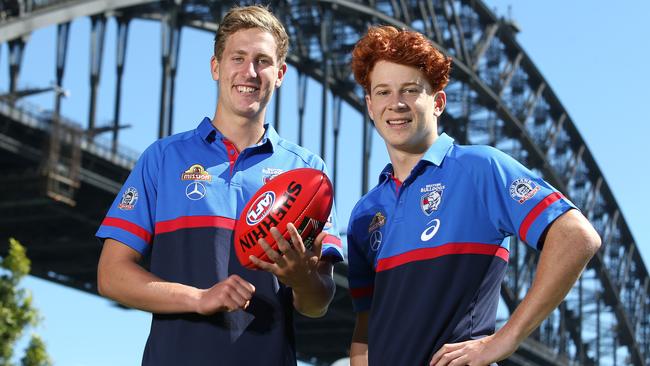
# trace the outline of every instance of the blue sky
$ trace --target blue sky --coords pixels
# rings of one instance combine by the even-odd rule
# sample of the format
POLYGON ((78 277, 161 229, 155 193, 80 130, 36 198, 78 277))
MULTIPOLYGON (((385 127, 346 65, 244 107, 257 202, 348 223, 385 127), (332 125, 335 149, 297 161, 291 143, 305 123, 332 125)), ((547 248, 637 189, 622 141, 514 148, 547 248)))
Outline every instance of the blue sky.
MULTIPOLYGON (((613 4, 602 0, 569 2, 565 1, 523 2, 490 0, 486 3, 500 15, 508 15, 508 4, 513 4, 510 14, 522 29, 517 39, 540 70, 572 117, 612 189, 646 263, 650 263, 650 229, 645 208, 650 204, 650 198, 645 192, 650 176, 645 158, 650 157, 650 145, 646 140, 650 133, 650 118, 646 111, 650 102, 650 70, 647 66, 650 55, 647 39, 650 35, 650 2, 630 0, 613 4)), ((33 292, 35 305, 40 309, 44 321, 35 331, 44 337, 51 355, 57 365, 138 365, 149 328, 149 315, 138 311, 124 311, 107 300, 30 277, 23 285, 33 292)), ((140 21, 132 25, 127 60, 123 106, 123 122, 133 124, 133 128, 123 132, 122 142, 139 151, 156 138, 160 77, 160 27, 157 23, 140 21)), ((184 29, 178 77, 175 110, 176 131, 190 129, 204 116, 212 116, 216 94, 208 69, 212 35, 184 29)), ((71 90, 71 96, 63 103, 63 114, 81 122, 87 117, 89 19, 81 19, 73 24, 64 88, 71 90)), ((21 86, 45 86, 54 79, 54 30, 46 29, 33 34, 26 50, 21 80, 21 86)), ((98 111, 99 125, 112 119, 114 54, 114 24, 111 20, 108 28, 98 111)), ((351 205, 358 195, 356 182, 348 192, 338 198, 340 222, 346 223, 351 205)), ((375 136, 371 166, 373 180, 387 160, 383 146, 375 136)), ((312 123, 320 123, 319 90, 317 86, 310 89, 308 111, 312 123)), ((288 101, 295 90, 295 73, 292 69, 283 87, 284 96, 288 101)), ((343 133, 343 146, 358 146, 358 132, 343 133)), ((52 97, 42 96, 28 100, 47 109, 52 107, 52 97)), ((3 46, 0 53, 0 70, 7 75, 7 47, 3 46)), ((315 134, 308 134, 304 144, 314 151, 319 151, 315 134)), ((359 114, 344 109, 344 119, 359 121, 359 114)), ((360 164, 359 153, 345 157, 353 167, 360 164)), ((0 92, 7 89, 7 78, 0 78, 0 92)))

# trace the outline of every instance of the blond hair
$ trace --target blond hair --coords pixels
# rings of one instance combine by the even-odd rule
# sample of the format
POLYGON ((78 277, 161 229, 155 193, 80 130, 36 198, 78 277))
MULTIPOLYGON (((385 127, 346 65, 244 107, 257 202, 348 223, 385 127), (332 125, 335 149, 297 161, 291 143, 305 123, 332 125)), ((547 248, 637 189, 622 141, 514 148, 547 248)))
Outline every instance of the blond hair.
POLYGON ((257 5, 243 7, 237 6, 230 9, 222 20, 220 24, 214 40, 214 54, 217 60, 221 60, 227 38, 238 31, 244 29, 258 28, 269 33, 275 38, 277 53, 277 58, 279 64, 283 64, 287 55, 289 42, 287 34, 283 25, 271 12, 267 6, 257 5))

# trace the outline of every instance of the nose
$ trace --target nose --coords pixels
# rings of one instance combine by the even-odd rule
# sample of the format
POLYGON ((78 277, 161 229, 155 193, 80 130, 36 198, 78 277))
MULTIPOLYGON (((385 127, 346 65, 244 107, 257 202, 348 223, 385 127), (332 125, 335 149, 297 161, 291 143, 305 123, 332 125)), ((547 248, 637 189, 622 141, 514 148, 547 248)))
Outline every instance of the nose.
POLYGON ((257 76, 256 67, 256 63, 252 61, 251 60, 245 67, 245 74, 251 78, 256 78, 257 76))
POLYGON ((408 106, 404 101, 401 94, 397 94, 399 95, 394 95, 389 102, 389 109, 394 110, 401 110, 408 109, 408 106))

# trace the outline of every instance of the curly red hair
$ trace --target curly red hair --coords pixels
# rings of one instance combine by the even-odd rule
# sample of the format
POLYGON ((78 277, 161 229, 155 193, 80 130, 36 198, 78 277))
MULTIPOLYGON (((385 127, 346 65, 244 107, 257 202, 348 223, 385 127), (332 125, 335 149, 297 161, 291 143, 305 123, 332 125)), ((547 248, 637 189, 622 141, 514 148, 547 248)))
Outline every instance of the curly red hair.
POLYGON ((442 90, 449 83, 449 75, 451 68, 451 58, 446 56, 432 45, 430 41, 422 34, 414 31, 400 30, 392 26, 376 26, 370 28, 365 36, 358 41, 352 53, 352 69, 356 81, 369 93, 371 81, 369 76, 377 62, 381 60, 414 67, 422 71, 435 92, 442 90))

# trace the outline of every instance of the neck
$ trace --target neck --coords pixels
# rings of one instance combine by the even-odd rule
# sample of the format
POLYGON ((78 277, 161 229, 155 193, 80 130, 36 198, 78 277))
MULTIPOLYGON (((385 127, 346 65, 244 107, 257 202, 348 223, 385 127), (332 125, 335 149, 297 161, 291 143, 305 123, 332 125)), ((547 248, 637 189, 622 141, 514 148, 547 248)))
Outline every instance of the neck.
POLYGON ((253 120, 237 115, 226 115, 219 110, 217 106, 217 110, 212 120, 212 124, 230 141, 237 147, 238 151, 241 151, 246 148, 259 142, 262 138, 265 132, 263 118, 257 120, 253 120))
POLYGON ((420 154, 414 154, 408 153, 401 151, 396 150, 392 151, 389 151, 389 155, 393 168, 393 176, 403 183, 406 180, 415 166, 421 159, 424 153, 420 154))
POLYGON ((408 149, 402 149, 398 147, 391 146, 387 146, 388 153, 393 167, 393 175, 402 182, 406 180, 415 166, 422 158, 427 151, 434 143, 438 136, 436 135, 432 135, 431 141, 427 141, 424 145, 418 148, 408 149))

